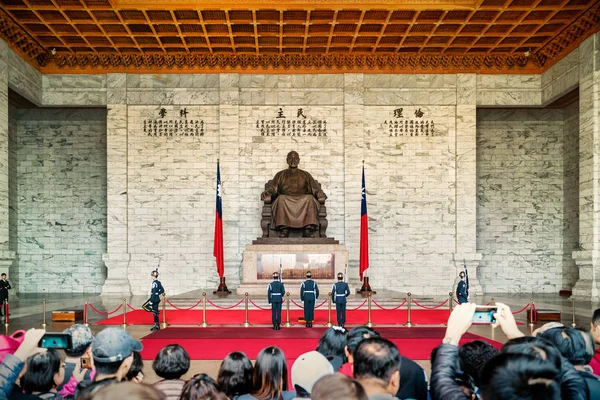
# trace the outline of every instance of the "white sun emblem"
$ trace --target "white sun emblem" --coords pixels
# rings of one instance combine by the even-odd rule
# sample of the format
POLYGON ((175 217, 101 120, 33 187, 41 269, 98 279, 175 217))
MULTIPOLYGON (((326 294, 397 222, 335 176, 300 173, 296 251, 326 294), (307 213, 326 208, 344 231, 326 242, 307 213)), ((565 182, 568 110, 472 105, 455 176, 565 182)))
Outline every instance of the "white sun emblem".
POLYGON ((218 197, 222 197, 222 195, 221 184, 218 184, 217 187, 217 195, 218 197))

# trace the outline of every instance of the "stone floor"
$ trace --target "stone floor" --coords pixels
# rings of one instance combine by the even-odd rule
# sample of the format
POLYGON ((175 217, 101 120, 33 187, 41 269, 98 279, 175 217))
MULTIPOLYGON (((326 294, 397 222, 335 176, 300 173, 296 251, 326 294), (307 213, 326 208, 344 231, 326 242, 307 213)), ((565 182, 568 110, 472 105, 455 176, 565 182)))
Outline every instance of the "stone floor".
MULTIPOLYGON (((10 322, 7 327, 4 319, 0 320, 4 327, 5 332, 11 333, 17 330, 41 327, 44 322, 44 304, 45 302, 46 330, 54 332, 58 332, 68 327, 70 323, 51 321, 51 311, 59 310, 83 309, 86 300, 100 312, 110 312, 125 302, 138 310, 147 298, 142 296, 132 296, 125 299, 119 297, 54 294, 23 294, 19 296, 10 295, 10 322)), ((567 298, 552 294, 534 294, 533 298, 537 309, 560 310, 563 324, 573 323, 573 308, 575 312, 574 320, 578 327, 588 328, 592 313, 599 305, 588 302, 573 302, 567 298)), ((514 312, 521 309, 530 302, 531 295, 499 293, 476 296, 470 300, 480 304, 486 304, 492 300, 508 304, 514 312)), ((387 291, 379 291, 372 298, 384 307, 399 305, 406 297, 406 293, 387 291)), ((215 377, 221 360, 213 361, 193 361, 191 368, 186 377, 190 377, 197 373, 204 372, 215 377)), ((190 307, 201 299, 203 291, 199 290, 168 298, 176 307, 190 307)), ((473 326, 469 331, 502 342, 507 340, 500 329, 493 329, 489 326, 473 326)), ((225 297, 213 295, 211 291, 205 291, 209 300, 220 306, 232 306, 244 297, 235 294, 225 297)), ((426 306, 432 306, 444 302, 448 297, 432 296, 413 296, 413 299, 426 306)), ((148 335, 150 326, 136 325, 128 325, 127 329, 136 339, 148 335)), ((105 318, 91 309, 87 318, 91 328, 96 333, 104 327, 93 323, 105 318)), ((151 367, 151 361, 146 361, 144 370, 148 382, 152 383, 158 379, 154 374, 151 367)), ((526 324, 520 326, 523 331, 528 331, 542 324, 531 327, 527 324, 525 311, 516 316, 516 320, 526 324)), ((349 299, 349 308, 358 306, 365 298, 359 295, 352 295, 349 299)), ((266 307, 267 303, 265 296, 257 296, 251 299, 258 305, 266 307)), ((430 368, 428 360, 417 360, 428 372, 430 368)), ((119 311, 112 315, 122 314, 123 306, 119 311)), ((235 324, 234 329, 246 329, 235 324)), ((297 326, 289 329, 306 329, 297 326)), ((243 309, 243 303, 236 308, 243 309)), ((202 309, 200 304, 195 309, 202 309)))

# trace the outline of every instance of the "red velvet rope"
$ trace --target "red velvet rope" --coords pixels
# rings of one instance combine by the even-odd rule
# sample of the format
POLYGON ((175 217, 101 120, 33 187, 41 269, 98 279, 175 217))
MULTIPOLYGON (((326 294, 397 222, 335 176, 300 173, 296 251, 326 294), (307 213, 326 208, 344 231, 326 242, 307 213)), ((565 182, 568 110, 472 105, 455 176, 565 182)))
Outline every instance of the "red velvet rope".
POLYGON ((400 308, 405 304, 406 304, 407 300, 405 299, 401 304, 396 307, 388 309, 387 309, 378 304, 375 300, 372 300, 372 301, 376 306, 382 310, 388 311, 392 311, 396 310, 400 308))
POLYGON ((529 303, 526 305, 520 310, 516 312, 512 312, 513 316, 514 315, 518 314, 526 310, 530 305, 530 303, 529 303))
POLYGON ((175 305, 171 303, 169 299, 166 299, 167 303, 173 307, 174 309, 179 310, 183 310, 185 311, 190 310, 194 308, 199 304, 203 301, 201 300, 200 300, 192 306, 188 308, 179 308, 175 306, 175 305))
POLYGON ((5 322, 7 326, 10 322, 10 317, 9 319, 10 314, 9 310, 9 306, 8 302, 5 302, 4 304, 4 308, 5 322))
POLYGON ((447 304, 449 300, 450 299, 446 299, 444 302, 436 306, 431 307, 420 304, 415 300, 412 300, 413 303, 419 307, 424 308, 422 309, 427 309, 431 310, 439 308, 447 304))
POLYGON ((320 304, 316 306, 315 305, 315 309, 319 308, 325 304, 327 303, 327 299, 325 300, 320 304))
POLYGON ((234 305, 229 307, 225 307, 219 306, 215 304, 211 301, 208 299, 207 298, 207 302, 213 306, 219 309, 227 310, 232 309, 236 307, 245 301, 243 300, 245 299, 240 300, 239 302, 234 305))
POLYGON ((294 301, 296 300, 291 299, 291 302, 296 306, 302 309, 304 309, 304 306, 299 304, 294 301))
POLYGON ((138 311, 138 310, 134 308, 129 304, 127 304, 128 308, 133 311, 138 311))
POLYGON ((110 312, 103 312, 98 310, 91 304, 88 305, 93 309, 91 310, 93 310, 97 313, 101 315, 109 315, 115 313, 120 310, 123 305, 124 304, 121 304, 114 310, 110 312))
POLYGON ((347 309, 350 311, 355 311, 359 309, 366 304, 367 300, 365 299, 358 307, 351 309, 347 309))
POLYGON ((455 303, 456 304, 460 304, 459 301, 458 301, 455 299, 453 299, 455 303))
POLYGON ((257 308, 261 310, 270 310, 267 308, 263 308, 257 305, 251 300, 249 300, 250 303, 257 308))

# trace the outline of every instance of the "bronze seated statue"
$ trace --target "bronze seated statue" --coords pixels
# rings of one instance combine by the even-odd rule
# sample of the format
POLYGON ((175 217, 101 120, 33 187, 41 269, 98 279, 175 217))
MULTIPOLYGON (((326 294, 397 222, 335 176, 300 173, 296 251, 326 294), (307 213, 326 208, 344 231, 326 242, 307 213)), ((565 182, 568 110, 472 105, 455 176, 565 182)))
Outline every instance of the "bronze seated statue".
POLYGON ((273 179, 266 183, 264 192, 260 196, 264 202, 262 212, 261 226, 263 233, 262 237, 278 237, 282 238, 293 237, 326 238, 327 220, 326 208, 324 204, 327 197, 322 190, 320 185, 309 173, 298 168, 299 156, 297 152, 291 151, 287 157, 288 169, 278 172, 273 179))

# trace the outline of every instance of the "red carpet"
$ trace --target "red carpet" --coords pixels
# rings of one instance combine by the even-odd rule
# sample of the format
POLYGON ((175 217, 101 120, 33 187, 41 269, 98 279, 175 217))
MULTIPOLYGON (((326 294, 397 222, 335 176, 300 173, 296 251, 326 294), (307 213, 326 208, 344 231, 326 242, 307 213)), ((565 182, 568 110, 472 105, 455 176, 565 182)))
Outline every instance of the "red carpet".
MULTIPOLYGON (((244 310, 207 310, 207 320, 208 324, 225 325, 240 325, 244 323, 244 310)), ((449 315, 448 308, 433 310, 412 310, 411 321, 416 324, 426 325, 445 324, 449 315)), ((174 325, 198 325, 202 323, 202 310, 167 310, 167 323, 174 325)), ((374 324, 402 325, 407 321, 407 309, 392 310, 378 310, 371 311, 372 320, 374 324)), ((128 312, 126 316, 128 324, 142 324, 153 325, 153 314, 140 310, 128 312)), ((249 323, 254 324, 271 325, 271 310, 250 310, 249 315, 249 323)), ((347 311, 347 325, 364 325, 368 320, 367 309, 353 311, 347 311)), ((118 315, 95 323, 102 325, 117 325, 123 323, 123 314, 118 315)), ((327 320, 327 310, 315 310, 315 324, 325 324, 327 320)), ((303 310, 290 310, 290 321, 294 324, 303 314, 303 310)), ((336 323, 335 309, 331 314, 332 322, 336 323)), ((285 310, 282 314, 282 321, 285 322, 286 315, 285 310)), ((160 317, 162 323, 162 311, 160 317)))
MULTIPOLYGON (((229 353, 233 351, 242 351, 247 354, 249 358, 255 359, 260 350, 271 345, 280 347, 288 360, 294 360, 301 354, 316 349, 319 340, 326 328, 317 328, 307 329, 302 327, 282 328, 279 332, 266 327, 236 328, 174 328, 170 327, 153 333, 142 339, 143 346, 142 357, 146 360, 153 360, 159 351, 166 345, 177 343, 184 347, 188 352, 192 360, 221 360, 229 353)), ((445 333, 444 327, 413 328, 385 327, 374 327, 382 336, 394 342, 402 354, 414 360, 421 360, 428 359, 433 348, 439 345, 445 333)), ((499 348, 501 344, 467 332, 463 337, 462 343, 478 339, 487 340, 499 348)))

